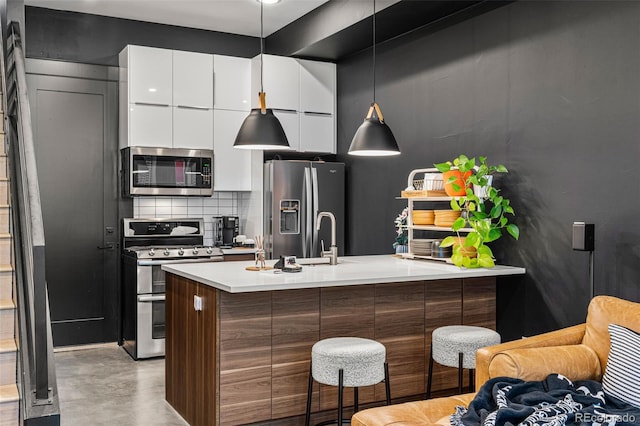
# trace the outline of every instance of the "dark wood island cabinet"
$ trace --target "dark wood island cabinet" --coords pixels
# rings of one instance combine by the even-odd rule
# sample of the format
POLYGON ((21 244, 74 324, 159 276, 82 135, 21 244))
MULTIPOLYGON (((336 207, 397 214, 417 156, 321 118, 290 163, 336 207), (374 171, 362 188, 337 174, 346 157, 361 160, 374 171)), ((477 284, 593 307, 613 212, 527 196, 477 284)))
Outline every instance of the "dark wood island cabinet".
MULTIPOLYGON (((353 336, 376 339, 387 348, 392 399, 424 396, 431 332, 439 326, 457 324, 479 325, 495 329, 495 276, 486 276, 390 282, 378 282, 340 285, 340 277, 327 271, 344 265, 318 267, 322 274, 329 274, 337 280, 329 284, 320 277, 311 276, 303 289, 303 278, 284 277, 291 289, 273 289, 275 277, 264 275, 264 291, 230 292, 238 287, 222 289, 213 286, 211 280, 224 281, 223 276, 233 270, 226 264, 213 264, 206 271, 184 265, 166 267, 166 399, 192 425, 237 425, 304 415, 311 346, 319 340, 330 337, 353 336), (201 301, 201 311, 193 308, 201 301)), ((337 392, 335 387, 314 386, 313 412, 336 408, 337 392)), ((454 388, 457 384, 457 370, 435 365, 433 390, 454 388)), ((360 389, 361 404, 385 401, 384 384, 360 389)), ((523 268, 512 268, 495 275, 523 274, 523 268)), ((345 405, 352 405, 352 392, 345 392, 345 405)), ((250 274, 236 264, 236 274, 250 274)), ((248 275, 246 280, 256 280, 255 276, 248 275)), ((410 276, 422 276, 414 272, 410 276)))

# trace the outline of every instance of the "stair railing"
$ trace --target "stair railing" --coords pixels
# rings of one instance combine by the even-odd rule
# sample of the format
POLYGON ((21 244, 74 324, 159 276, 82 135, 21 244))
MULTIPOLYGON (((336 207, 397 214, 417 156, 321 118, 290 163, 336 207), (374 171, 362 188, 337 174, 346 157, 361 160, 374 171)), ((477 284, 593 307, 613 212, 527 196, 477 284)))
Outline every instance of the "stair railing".
POLYGON ((10 173, 10 183, 15 272, 18 306, 18 333, 17 338, 19 357, 19 388, 21 395, 20 423, 29 424, 60 426, 60 414, 54 360, 47 285, 45 275, 45 241, 29 102, 27 92, 25 62, 18 22, 11 22, 7 30, 7 42, 1 59, 2 65, 5 119, 5 143, 10 173))

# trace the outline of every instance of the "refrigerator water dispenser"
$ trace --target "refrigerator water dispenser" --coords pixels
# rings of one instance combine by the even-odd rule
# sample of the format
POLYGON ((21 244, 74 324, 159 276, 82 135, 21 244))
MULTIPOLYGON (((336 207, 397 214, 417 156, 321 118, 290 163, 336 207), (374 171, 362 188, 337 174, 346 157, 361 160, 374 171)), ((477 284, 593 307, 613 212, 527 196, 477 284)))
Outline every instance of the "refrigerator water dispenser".
POLYGON ((280 200, 280 234, 300 234, 300 200, 280 200))

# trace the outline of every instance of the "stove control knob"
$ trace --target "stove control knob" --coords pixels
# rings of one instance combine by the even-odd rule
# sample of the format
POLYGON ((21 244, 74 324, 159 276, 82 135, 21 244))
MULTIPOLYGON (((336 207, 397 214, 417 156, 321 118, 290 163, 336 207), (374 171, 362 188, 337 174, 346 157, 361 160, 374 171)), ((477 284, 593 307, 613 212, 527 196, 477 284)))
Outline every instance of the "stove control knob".
POLYGON ((206 252, 208 254, 212 254, 213 251, 211 247, 207 247, 206 252))
POLYGON ((163 253, 164 253, 165 256, 169 256, 170 254, 170 253, 169 249, 165 249, 163 253))
POLYGON ((152 257, 155 255, 155 252, 153 248, 151 248, 148 253, 149 256, 152 257))
POLYGON ((192 252, 194 254, 192 255, 197 255, 198 253, 198 249, 196 248, 194 248, 192 252))
POLYGON ((184 251, 181 247, 178 251, 178 255, 180 256, 184 255, 184 251))

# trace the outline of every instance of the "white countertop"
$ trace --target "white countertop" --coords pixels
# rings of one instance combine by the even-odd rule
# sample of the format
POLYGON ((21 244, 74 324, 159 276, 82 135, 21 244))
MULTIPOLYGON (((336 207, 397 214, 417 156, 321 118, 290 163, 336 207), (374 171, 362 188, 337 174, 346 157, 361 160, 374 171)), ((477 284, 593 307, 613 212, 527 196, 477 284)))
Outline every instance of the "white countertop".
MULTIPOLYGON (((213 287, 227 292, 234 293, 355 285, 398 282, 449 279, 523 274, 527 271, 524 268, 498 265, 493 268, 464 269, 442 262, 401 259, 388 255, 377 255, 373 256, 349 256, 339 258, 339 265, 332 266, 328 265, 328 259, 297 259, 303 267, 302 272, 292 273, 274 272, 274 270, 248 271, 244 267, 254 265, 254 261, 171 264, 163 265, 163 270, 213 287), (325 264, 313 264, 321 262, 325 264)), ((267 265, 273 266, 277 260, 267 261, 267 265)))

